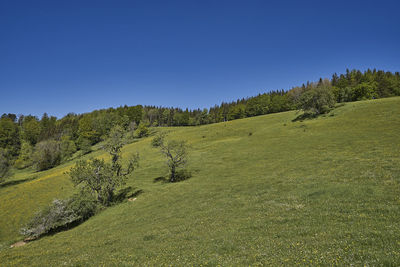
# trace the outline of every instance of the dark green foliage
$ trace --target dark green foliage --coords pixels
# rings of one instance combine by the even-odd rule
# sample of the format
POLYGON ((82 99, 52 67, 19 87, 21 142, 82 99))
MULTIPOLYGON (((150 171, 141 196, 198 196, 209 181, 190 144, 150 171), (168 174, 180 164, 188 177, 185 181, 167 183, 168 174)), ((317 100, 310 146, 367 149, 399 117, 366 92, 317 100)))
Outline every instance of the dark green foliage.
POLYGON ((5 150, 0 148, 0 182, 4 181, 7 176, 8 175, 10 166, 9 157, 6 151, 5 150))
POLYGON ((58 142, 54 140, 46 140, 48 141, 44 141, 37 143, 34 149, 33 158, 33 162, 37 170, 40 171, 48 169, 58 165, 61 161, 61 151, 59 142, 58 142))
MULTIPOLYGON (((231 120, 245 118, 246 116, 245 105, 243 104, 239 104, 234 106, 229 110, 228 117, 227 115, 228 120, 231 120)), ((205 124, 201 122, 200 122, 200 124, 205 124)))
POLYGON ((129 126, 131 122, 128 116, 126 115, 121 115, 118 120, 118 121, 117 125, 121 126, 124 130, 128 130, 129 128, 129 126))
POLYGON ((345 102, 366 99, 380 98, 400 95, 400 78, 397 72, 394 74, 390 72, 386 72, 379 70, 371 70, 369 69, 363 73, 357 70, 346 70, 346 74, 338 76, 336 74, 332 79, 332 85, 336 88, 334 89, 337 102, 345 102))
POLYGON ((75 214, 79 215, 79 220, 83 221, 87 219, 96 214, 96 213, 99 209, 98 203, 96 199, 88 192, 82 191, 79 192, 73 195, 69 202, 69 207, 73 210, 75 214))
POLYGON ((333 89, 332 89, 335 96, 336 101, 339 102, 339 103, 352 101, 353 97, 353 89, 349 87, 340 88, 338 87, 333 87, 333 89))
POLYGON ((50 117, 46 114, 48 113, 44 113, 40 121, 40 127, 41 131, 39 137, 40 140, 46 140, 51 138, 55 136, 57 132, 56 125, 56 121, 57 121, 56 117, 52 116, 50 117))
POLYGON ((263 94, 248 100, 246 105, 245 112, 246 116, 249 117, 265 114, 267 114, 269 110, 270 100, 270 95, 266 94, 263 94))
POLYGON ((32 161, 33 149, 32 145, 28 142, 27 141, 23 141, 21 147, 20 153, 18 157, 15 161, 14 166, 18 169, 22 169, 32 165, 32 161))
POLYGON ((95 127, 96 124, 94 119, 92 115, 90 114, 85 114, 79 121, 79 128, 78 133, 80 137, 89 140, 91 144, 92 144, 96 143, 100 141, 101 133, 98 132, 95 127))
POLYGON ((138 125, 142 119, 143 113, 143 107, 140 105, 136 106, 126 107, 126 106, 122 109, 124 109, 127 116, 129 117, 130 121, 134 122, 138 125))
POLYGON ((353 93, 353 98, 351 99, 356 100, 373 99, 378 97, 377 88, 377 83, 375 82, 370 83, 364 82, 360 84, 359 84, 354 88, 353 93))
POLYGON ((40 135, 41 131, 41 127, 40 123, 36 117, 32 116, 25 116, 22 121, 22 135, 23 139, 30 143, 31 145, 35 145, 39 140, 40 135))
POLYGON ((89 139, 85 138, 80 136, 77 141, 78 147, 82 154, 87 154, 91 152, 92 151, 91 147, 91 143, 89 139))
POLYGON ((173 119, 173 125, 176 126, 188 126, 190 123, 190 114, 187 108, 184 112, 175 113, 173 119))
POLYGON ((70 136, 71 140, 76 141, 78 137, 79 123, 80 116, 77 115, 73 113, 69 113, 64 117, 57 121, 57 135, 66 136, 70 136))
POLYGON ((72 141, 70 136, 66 135, 65 135, 61 137, 60 147, 61 151, 61 156, 63 160, 66 160, 72 157, 72 156, 77 150, 76 146, 74 141, 72 141))
POLYGON ((19 129, 18 127, 12 119, 3 115, 0 119, 0 148, 6 149, 10 155, 14 156, 18 155, 18 154, 20 147, 20 142, 19 129))
POLYGON ((335 101, 333 93, 330 87, 324 86, 319 86, 306 91, 300 96, 298 107, 307 113, 315 115, 323 114, 329 112, 331 108, 333 108, 335 104, 335 101))

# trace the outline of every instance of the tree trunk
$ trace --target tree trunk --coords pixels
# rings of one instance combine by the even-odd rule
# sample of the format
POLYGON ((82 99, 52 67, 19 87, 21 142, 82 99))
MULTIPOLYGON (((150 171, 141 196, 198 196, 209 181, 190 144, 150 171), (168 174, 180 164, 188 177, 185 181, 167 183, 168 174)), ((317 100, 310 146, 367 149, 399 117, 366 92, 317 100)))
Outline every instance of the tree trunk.
POLYGON ((175 180, 175 175, 176 169, 175 171, 175 166, 172 166, 171 169, 170 182, 174 182, 175 180))

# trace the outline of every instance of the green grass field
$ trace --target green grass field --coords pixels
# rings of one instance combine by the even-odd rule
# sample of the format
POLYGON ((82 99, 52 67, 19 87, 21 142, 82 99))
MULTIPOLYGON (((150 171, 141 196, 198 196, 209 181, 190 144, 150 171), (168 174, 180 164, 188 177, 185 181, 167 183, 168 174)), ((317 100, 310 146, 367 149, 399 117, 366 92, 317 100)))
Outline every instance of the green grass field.
MULTIPOLYGON (((78 266, 169 265, 333 265, 400 266, 400 97, 350 103, 336 109, 326 116, 311 120, 292 122, 297 112, 287 112, 197 127, 164 128, 172 139, 187 140, 190 145, 189 169, 194 173, 191 179, 175 184, 155 183, 153 179, 167 174, 164 160, 158 151, 150 146, 151 137, 124 147, 124 155, 138 151, 141 155, 141 166, 126 185, 143 191, 134 202, 127 201, 109 208, 73 229, 48 236, 18 248, 9 248, 10 244, 22 239, 18 231, 36 211, 56 198, 66 197, 73 193, 73 187, 65 173, 74 162, 40 173, 25 171, 16 174, 9 183, 0 187, 0 266, 14 265, 49 266, 70 265, 78 266)), ((105 156, 100 150, 92 155, 105 156)))

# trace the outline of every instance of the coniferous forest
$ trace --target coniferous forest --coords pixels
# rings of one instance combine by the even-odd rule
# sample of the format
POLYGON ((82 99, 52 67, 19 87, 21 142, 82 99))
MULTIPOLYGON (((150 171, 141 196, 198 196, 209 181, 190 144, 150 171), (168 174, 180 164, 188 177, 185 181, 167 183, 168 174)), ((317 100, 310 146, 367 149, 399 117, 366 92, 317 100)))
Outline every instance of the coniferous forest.
POLYGON ((13 166, 19 170, 33 165, 38 170, 44 170, 55 166, 68 159, 79 150, 82 155, 90 152, 91 146, 105 139, 111 129, 116 125, 138 137, 146 135, 149 127, 176 126, 194 126, 214 123, 297 109, 301 106, 302 97, 305 93, 317 88, 325 88, 332 96, 336 103, 370 99, 382 98, 400 95, 400 72, 395 73, 369 69, 363 72, 359 70, 347 70, 345 74, 333 74, 331 79, 321 79, 316 82, 310 82, 288 90, 276 90, 231 102, 224 102, 210 108, 192 110, 169 107, 143 106, 124 106, 93 111, 89 113, 81 114, 70 113, 59 119, 46 113, 40 118, 30 115, 2 114, 0 121, 0 177, 4 177, 9 167, 13 166))

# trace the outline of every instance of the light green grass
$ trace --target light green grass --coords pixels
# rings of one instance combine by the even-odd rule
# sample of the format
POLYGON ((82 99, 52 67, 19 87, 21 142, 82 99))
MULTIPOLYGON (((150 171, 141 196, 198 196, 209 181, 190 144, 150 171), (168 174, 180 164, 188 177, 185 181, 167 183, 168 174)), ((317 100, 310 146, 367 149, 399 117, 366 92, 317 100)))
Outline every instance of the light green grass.
MULTIPOLYGON (((34 180, 0 189, 0 233, 3 246, 0 252, 0 265, 64 265, 152 265, 294 265, 400 265, 400 97, 379 100, 348 103, 330 113, 335 115, 299 122, 291 122, 296 116, 295 112, 287 112, 198 127, 168 128, 170 138, 187 140, 190 145, 190 168, 194 174, 190 180, 174 184, 153 183, 153 179, 166 174, 165 161, 156 149, 150 147, 150 137, 124 147, 125 155, 139 150, 141 157, 141 167, 127 184, 144 191, 134 202, 126 202, 109 208, 74 229, 43 238, 19 248, 9 249, 8 244, 19 239, 18 229, 39 209, 56 197, 65 197, 72 193, 72 185, 64 174, 72 163, 38 174, 34 180)), ((27 178, 30 174, 26 176, 19 174, 19 179, 27 178)))

